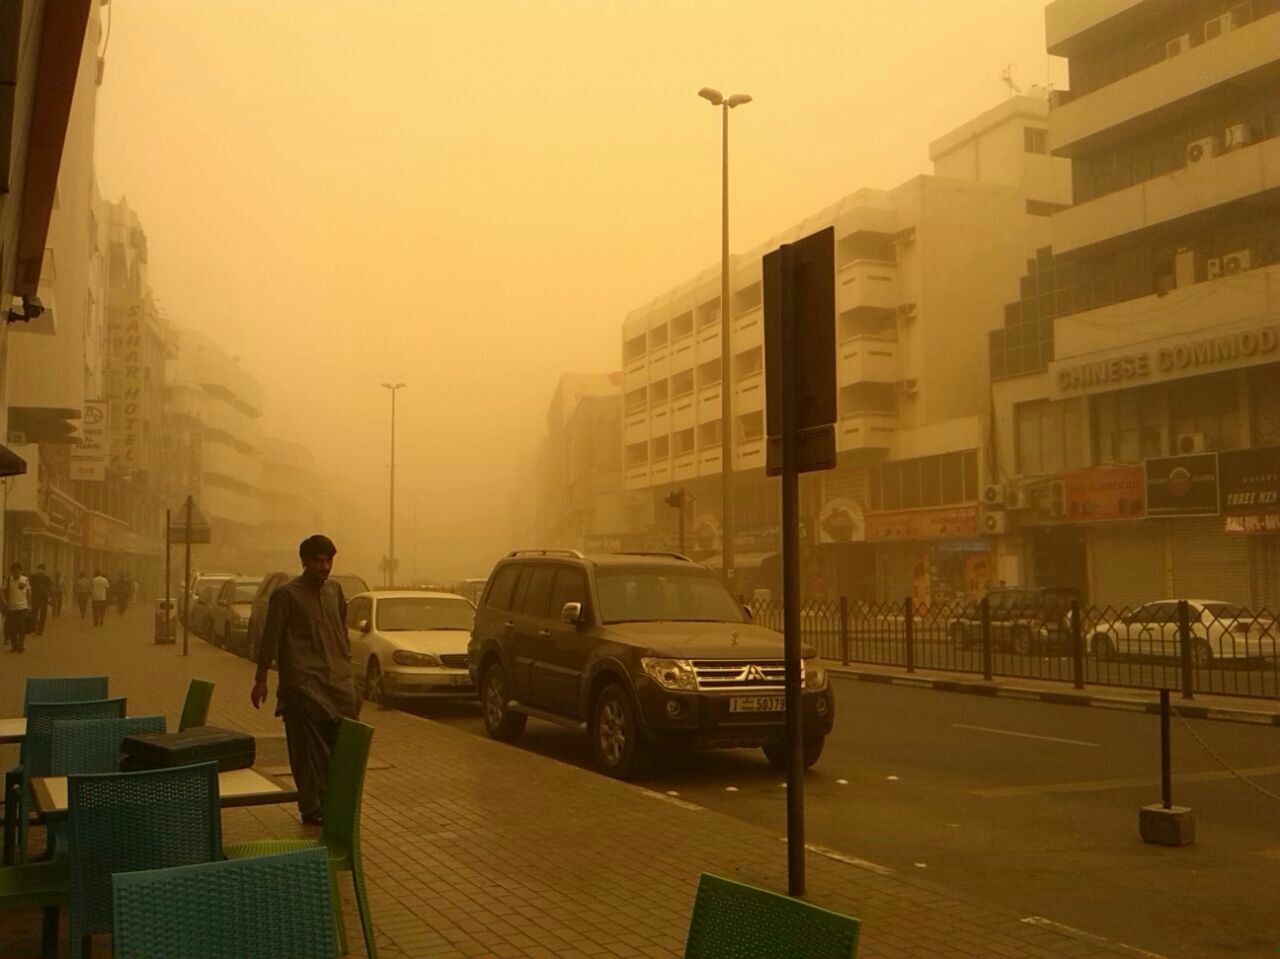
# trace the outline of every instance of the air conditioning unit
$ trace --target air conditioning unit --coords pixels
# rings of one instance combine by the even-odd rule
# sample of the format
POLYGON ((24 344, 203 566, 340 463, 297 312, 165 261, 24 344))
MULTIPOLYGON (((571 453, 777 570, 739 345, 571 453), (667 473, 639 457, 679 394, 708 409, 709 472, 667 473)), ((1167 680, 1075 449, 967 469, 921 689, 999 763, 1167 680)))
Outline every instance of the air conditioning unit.
POLYGON ((1185 433, 1177 435, 1176 442, 1176 454, 1183 455, 1201 453, 1206 450, 1205 433, 1185 433))
POLYGON ((1233 275, 1251 269, 1253 264, 1252 250, 1246 248, 1222 256, 1221 271, 1223 275, 1233 275))
POLYGON ((1008 532, 1008 522, 1007 515, 1003 512, 989 512, 983 514, 982 521, 982 528, 984 533, 991 534, 1002 534, 1008 532))
POLYGON ((1011 487, 1005 491, 1005 500, 1004 504, 1006 510, 1022 510, 1028 508, 1029 504, 1027 495, 1023 489, 1019 487, 1011 487))
POLYGON ((914 318, 916 311, 916 303, 902 303, 897 306, 895 312, 897 317, 906 318, 914 318))
POLYGON ((1204 22, 1204 38, 1206 42, 1217 38, 1232 30, 1234 23, 1232 15, 1229 12, 1204 22))
POLYGON ((1219 151, 1217 137, 1210 136, 1199 139, 1188 144, 1186 148, 1186 164, 1190 166, 1206 161, 1217 155, 1219 151))
POLYGON ((1226 129, 1224 137, 1224 150, 1236 149, 1249 145, 1253 142, 1252 127, 1247 123, 1239 123, 1231 126, 1226 129))
POLYGON ((982 491, 981 500, 982 504, 989 507, 999 507, 1004 505, 1005 501, 1005 489, 1003 485, 998 483, 992 483, 985 486, 982 491))
POLYGON ((1191 45, 1191 38, 1190 34, 1184 34, 1166 42, 1165 51, 1166 58, 1176 56, 1190 49, 1191 45))
POLYGON ((19 446, 28 444, 25 432, 11 430, 8 434, 8 443, 11 445, 19 446))
POLYGON ((918 386, 918 382, 916 378, 909 378, 896 381, 895 386, 896 392, 900 394, 913 394, 917 392, 918 386))
POLYGON ((1206 265, 1206 274, 1209 279, 1214 279, 1222 276, 1222 268, 1223 258, 1219 257, 1207 258, 1206 265))

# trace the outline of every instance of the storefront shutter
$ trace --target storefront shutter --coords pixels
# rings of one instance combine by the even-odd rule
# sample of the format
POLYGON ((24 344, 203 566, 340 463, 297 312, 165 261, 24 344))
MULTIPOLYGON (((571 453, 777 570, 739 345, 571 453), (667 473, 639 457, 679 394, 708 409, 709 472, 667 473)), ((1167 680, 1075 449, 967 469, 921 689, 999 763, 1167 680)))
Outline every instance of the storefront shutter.
POLYGON ((1174 598, 1197 598, 1221 600, 1246 605, 1250 603, 1248 538, 1242 534, 1226 534, 1222 517, 1212 517, 1169 521, 1172 544, 1174 598))
POLYGON ((1251 571, 1252 575, 1250 604, 1251 608, 1268 610, 1274 613, 1280 612, 1280 536, 1269 535, 1247 536, 1252 554, 1251 571))
POLYGON ((1092 604, 1101 607, 1130 607, 1164 598, 1164 538, 1159 522, 1145 522, 1100 524, 1094 528, 1092 545, 1094 574, 1092 604))

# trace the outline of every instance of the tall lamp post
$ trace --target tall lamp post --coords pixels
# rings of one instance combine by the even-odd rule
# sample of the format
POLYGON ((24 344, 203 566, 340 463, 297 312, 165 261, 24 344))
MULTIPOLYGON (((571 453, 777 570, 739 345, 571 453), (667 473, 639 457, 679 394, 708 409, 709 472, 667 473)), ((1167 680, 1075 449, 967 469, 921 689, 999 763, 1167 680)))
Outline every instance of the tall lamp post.
POLYGON ((733 474, 732 447, 733 434, 731 393, 732 389, 731 364, 731 321, 729 246, 729 145, 729 110, 751 102, 751 95, 735 94, 727 98, 713 88, 703 88, 697 94, 722 110, 722 175, 721 316, 721 401, 722 525, 722 572, 732 589, 735 581, 733 546, 734 532, 732 478, 733 474))
POLYGON ((389 390, 391 397, 390 465, 389 514, 389 537, 388 554, 386 566, 386 586, 393 586, 395 582, 395 443, 395 416, 396 394, 399 389, 404 387, 405 383, 382 383, 381 386, 389 390))

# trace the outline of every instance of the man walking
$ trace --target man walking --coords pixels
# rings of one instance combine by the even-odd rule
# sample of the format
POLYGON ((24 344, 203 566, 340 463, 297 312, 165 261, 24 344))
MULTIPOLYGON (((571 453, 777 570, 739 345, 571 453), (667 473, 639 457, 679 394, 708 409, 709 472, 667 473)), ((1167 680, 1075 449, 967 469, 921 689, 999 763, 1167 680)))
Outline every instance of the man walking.
POLYGON ((38 564, 34 573, 29 577, 31 610, 30 609, 32 631, 37 635, 43 635, 48 613, 48 608, 51 602, 52 582, 46 571, 44 564, 38 564))
POLYGON ((62 608, 64 597, 64 581, 60 571, 56 569, 52 580, 51 602, 51 608, 52 618, 56 619, 61 617, 62 608))
POLYGON ((25 638, 28 628, 28 620, 30 608, 30 584, 28 578, 22 574, 22 564, 14 562, 10 568, 10 574, 5 578, 3 586, 4 614, 4 632, 6 641, 10 644, 11 652, 23 652, 25 648, 25 638))
POLYGON ((346 627, 346 602, 339 584, 328 579, 336 549, 330 538, 317 534, 301 542, 299 550, 303 574, 279 586, 270 598, 258 655, 256 678, 251 693, 251 704, 257 709, 268 696, 267 678, 273 659, 278 660, 277 714, 283 717, 292 772, 299 793, 298 803, 303 823, 320 825, 330 755, 342 717, 357 717, 360 705, 355 692, 346 627))
POLYGON ((105 616, 111 584, 107 578, 100 570, 96 570, 95 575, 91 581, 90 595, 93 614, 93 626, 100 626, 104 624, 105 616))
POLYGON ((92 590, 92 582, 86 573, 81 571, 77 576, 74 582, 73 592, 82 620, 86 617, 92 590))

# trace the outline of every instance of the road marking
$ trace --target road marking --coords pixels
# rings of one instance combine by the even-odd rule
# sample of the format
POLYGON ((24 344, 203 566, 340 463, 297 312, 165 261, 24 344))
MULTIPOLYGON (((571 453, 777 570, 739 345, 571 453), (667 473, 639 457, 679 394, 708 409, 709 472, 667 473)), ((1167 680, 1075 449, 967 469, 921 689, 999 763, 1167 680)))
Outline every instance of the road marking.
MULTIPOLYGON (((1013 798, 1064 793, 1073 793, 1144 787, 1159 787, 1160 781, 1154 778, 1132 778, 1126 779, 1005 787, 971 790, 971 794, 987 798, 1013 798)), ((1183 783, 1211 782, 1236 778, 1233 773, 1224 771, 1175 774, 1171 777, 1174 782, 1183 783)), ((1239 774, 1248 777, 1255 777, 1280 774, 1280 766, 1268 766, 1238 770, 1239 774)))
POLYGON ((1167 959, 1164 956, 1080 930, 1039 916, 1033 916, 1020 919, 1022 923, 1049 929, 1072 938, 1104 944, 1118 949, 1130 955, 1144 959, 1167 959))
POLYGON ((640 789, 642 794, 682 808, 693 811, 704 811, 705 807, 674 797, 661 793, 645 789, 640 789))
MULTIPOLYGON (((891 876, 895 873, 892 869, 859 858, 848 856, 826 847, 805 843, 805 849, 816 854, 884 876, 891 876)), ((787 842, 786 837, 776 837, 782 842, 787 842)))
POLYGON ((1012 736, 1029 739, 1090 747, 1100 747, 1097 743, 1033 734, 1009 730, 972 725, 957 723, 951 723, 953 728, 965 729, 1012 736))

